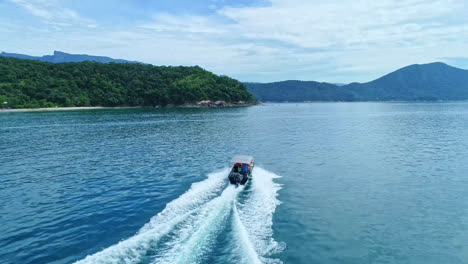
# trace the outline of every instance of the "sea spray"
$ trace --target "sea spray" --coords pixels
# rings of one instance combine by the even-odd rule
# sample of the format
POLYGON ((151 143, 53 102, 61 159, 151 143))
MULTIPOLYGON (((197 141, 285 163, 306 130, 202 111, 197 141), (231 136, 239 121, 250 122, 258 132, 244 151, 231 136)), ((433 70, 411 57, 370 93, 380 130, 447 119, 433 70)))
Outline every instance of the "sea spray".
POLYGON ((165 209, 150 220, 139 232, 141 233, 154 228, 180 215, 195 209, 199 209, 201 205, 215 197, 226 185, 226 176, 228 173, 228 169, 223 169, 225 170, 209 174, 207 179, 200 182, 193 183, 190 189, 178 198, 168 203, 165 209))
POLYGON ((277 263, 281 261, 271 258, 271 255, 282 250, 284 245, 273 240, 272 219, 276 208, 280 203, 277 198, 281 186, 273 181, 278 176, 261 168, 255 167, 252 180, 245 186, 236 187, 227 183, 228 169, 210 174, 206 180, 192 184, 191 188, 179 197, 166 205, 165 209, 156 215, 133 236, 95 254, 87 257, 76 263, 202 263, 210 258, 210 254, 216 246, 216 239, 229 223, 232 227, 234 242, 224 246, 232 246, 239 247, 231 254, 240 254, 244 263, 277 263))
POLYGON ((160 258, 156 259, 153 263, 162 263, 167 264, 178 263, 183 264, 202 263, 213 247, 213 243, 225 225, 230 213, 234 201, 239 193, 243 190, 243 185, 237 188, 233 185, 229 185, 220 196, 205 204, 202 209, 191 219, 187 221, 184 227, 177 231, 178 236, 171 241, 168 246, 169 250, 160 258))
POLYGON ((114 263, 138 263, 144 258, 149 250, 154 247, 159 240, 173 229, 176 225, 201 208, 201 205, 211 200, 226 184, 225 178, 229 170, 225 169, 221 171, 209 174, 207 179, 193 184, 189 190, 176 199, 167 204, 165 209, 152 218, 149 223, 143 226, 136 235, 120 242, 82 260, 77 262, 78 264, 97 263, 101 264, 114 263))
POLYGON ((239 217, 242 223, 247 232, 250 241, 262 262, 280 262, 273 259, 267 259, 270 255, 281 251, 286 246, 282 243, 276 242, 273 238, 273 215, 280 202, 277 198, 278 192, 282 187, 272 180, 281 177, 273 173, 258 167, 254 169, 253 177, 251 181, 251 188, 247 197, 238 203, 238 209, 239 217))
POLYGON ((246 229, 239 216, 238 210, 236 205, 234 205, 233 210, 233 216, 232 229, 234 230, 234 234, 237 240, 235 244, 238 248, 240 244, 240 250, 237 250, 243 254, 241 254, 244 259, 246 264, 261 264, 259 257, 253 246, 246 229))

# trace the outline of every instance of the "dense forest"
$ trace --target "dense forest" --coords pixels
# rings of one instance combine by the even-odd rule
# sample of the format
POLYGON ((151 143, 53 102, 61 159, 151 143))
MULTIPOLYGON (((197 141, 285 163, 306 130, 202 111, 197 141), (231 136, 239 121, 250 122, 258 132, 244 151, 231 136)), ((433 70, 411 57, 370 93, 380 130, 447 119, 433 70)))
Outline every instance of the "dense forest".
POLYGON ((93 62, 53 63, 4 57, 0 57, 0 100, 2 107, 21 108, 30 108, 64 106, 156 106, 177 105, 192 103, 204 100, 220 100, 230 103, 237 103, 241 101, 247 103, 252 103, 256 100, 247 90, 244 84, 225 76, 218 76, 197 66, 191 67, 172 67, 127 63, 103 63, 93 62))
POLYGON ((328 83, 322 83, 311 81, 287 81, 271 83, 246 83, 248 89, 258 100, 263 101, 283 102, 287 101, 292 102, 315 101, 393 101, 398 100, 402 101, 453 100, 468 100, 468 70, 459 69, 442 63, 431 63, 420 65, 411 65, 400 69, 373 81, 365 83, 352 83, 347 85, 339 86, 328 83))

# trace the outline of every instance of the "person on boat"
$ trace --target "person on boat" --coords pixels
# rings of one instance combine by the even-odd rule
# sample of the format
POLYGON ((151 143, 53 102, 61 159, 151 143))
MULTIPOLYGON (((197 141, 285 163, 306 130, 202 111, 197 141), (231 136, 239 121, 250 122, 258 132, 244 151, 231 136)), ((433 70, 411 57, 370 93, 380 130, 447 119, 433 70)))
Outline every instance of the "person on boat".
POLYGON ((238 173, 242 172, 241 171, 241 166, 243 166, 239 163, 237 163, 234 165, 233 172, 238 173))
POLYGON ((242 174, 247 175, 248 164, 243 164, 242 167, 242 174))

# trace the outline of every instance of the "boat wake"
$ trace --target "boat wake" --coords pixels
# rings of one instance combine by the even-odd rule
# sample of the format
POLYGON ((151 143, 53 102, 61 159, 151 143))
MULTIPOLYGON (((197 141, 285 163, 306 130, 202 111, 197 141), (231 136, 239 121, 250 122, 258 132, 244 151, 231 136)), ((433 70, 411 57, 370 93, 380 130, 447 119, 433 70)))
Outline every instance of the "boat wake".
POLYGON ((281 263, 270 256, 284 249, 284 245, 273 240, 272 220, 273 214, 279 202, 276 197, 280 186, 272 181, 279 176, 258 167, 254 171, 252 181, 245 186, 236 187, 227 183, 226 175, 230 172, 226 169, 209 175, 206 180, 192 184, 191 188, 178 198, 167 204, 165 209, 155 216, 133 236, 75 263, 195 263, 218 262, 215 258, 219 258, 225 263, 229 262, 242 263, 281 263))

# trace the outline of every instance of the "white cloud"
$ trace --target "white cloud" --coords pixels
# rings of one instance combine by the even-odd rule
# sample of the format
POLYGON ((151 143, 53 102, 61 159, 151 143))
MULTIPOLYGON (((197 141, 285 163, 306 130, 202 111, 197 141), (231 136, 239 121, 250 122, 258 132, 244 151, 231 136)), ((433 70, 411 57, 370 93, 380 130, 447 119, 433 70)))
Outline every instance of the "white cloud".
POLYGON ((254 7, 226 7, 218 10, 217 15, 208 17, 190 16, 156 15, 153 22, 155 33, 175 40, 178 51, 185 55, 187 59, 207 62, 208 68, 250 80, 311 79, 342 81, 365 81, 407 64, 429 62, 445 56, 463 55, 460 42, 468 40, 467 19, 463 17, 462 21, 447 21, 456 14, 463 15, 466 10, 463 1, 428 1, 412 0, 392 1, 388 0, 376 1, 361 0, 353 1, 308 1, 298 0, 286 1, 272 0, 270 6, 254 7), (225 64, 218 63, 189 52, 204 49, 203 56, 217 58, 225 64), (202 47, 194 48, 194 44, 202 47), (222 51, 217 53, 220 46, 222 51), (322 71, 319 65, 324 66, 322 71))
POLYGON ((220 11, 220 14, 234 20, 240 26, 242 34, 254 39, 272 39, 285 42, 302 47, 325 48, 354 48, 376 43, 389 45, 389 41, 396 41, 411 38, 412 34, 429 29, 427 23, 434 19, 449 15, 460 7, 460 4, 454 1, 431 1, 433 2, 411 0, 393 1, 386 0, 374 1, 359 0, 353 1, 301 1, 297 0, 287 1, 274 0, 271 7, 231 8, 226 8, 220 11))
POLYGON ((22 46, 44 44, 40 47, 51 47, 77 53, 90 53, 166 65, 199 65, 220 74, 225 74, 247 81, 273 81, 287 79, 299 79, 340 82, 357 81, 366 81, 408 64, 432 62, 447 57, 464 57, 468 43, 468 27, 467 8, 462 0, 436 0, 432 1, 410 0, 393 1, 347 0, 314 1, 300 0, 272 0, 268 6, 218 8, 212 15, 203 16, 190 14, 176 15, 165 13, 154 14, 152 21, 140 22, 136 25, 118 28, 90 28, 97 23, 87 21, 78 14, 61 7, 54 0, 35 0, 31 8, 24 0, 13 0, 38 17, 56 23, 73 23, 76 31, 69 34, 54 34, 53 39, 42 37, 28 43, 22 40, 22 46), (50 2, 61 11, 50 13, 52 9, 42 8, 50 2))
POLYGON ((47 24, 54 26, 58 29, 65 27, 81 25, 89 25, 92 27, 97 27, 97 24, 91 20, 82 17, 75 11, 71 9, 61 6, 60 2, 56 0, 9 0, 13 3, 23 8, 31 14, 41 19, 41 21, 47 24))

